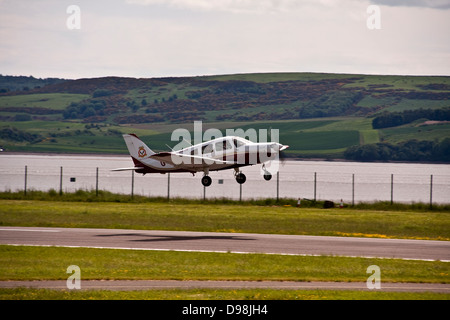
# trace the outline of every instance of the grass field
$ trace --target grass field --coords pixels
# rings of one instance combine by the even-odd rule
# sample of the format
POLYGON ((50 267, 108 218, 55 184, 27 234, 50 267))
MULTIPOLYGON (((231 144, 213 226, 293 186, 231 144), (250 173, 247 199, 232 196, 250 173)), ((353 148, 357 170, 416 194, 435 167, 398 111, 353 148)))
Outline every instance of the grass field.
MULTIPOLYGON (((260 129, 273 130, 279 130, 279 141, 290 146, 285 153, 302 157, 320 157, 343 158, 343 153, 349 146, 380 142, 382 138, 385 142, 396 143, 410 139, 429 140, 439 140, 450 135, 449 124, 439 124, 424 126, 417 126, 413 124, 392 128, 377 130, 372 129, 371 119, 352 117, 337 118, 299 120, 291 121, 255 122, 251 124, 239 122, 207 123, 203 124, 203 130, 210 128, 217 128, 225 135, 227 129, 255 130, 258 134, 260 129)), ((119 133, 135 133, 148 145, 155 151, 169 151, 168 145, 172 148, 179 144, 178 140, 172 142, 172 131, 178 128, 184 128, 190 130, 193 139, 193 123, 188 124, 128 125, 104 125, 99 128, 92 128, 87 124, 64 121, 37 121, 0 122, 0 129, 12 126, 24 132, 40 135, 43 139, 39 142, 32 143, 22 142, 13 142, 0 139, 0 146, 9 151, 46 152, 92 153, 127 154, 127 149, 120 134, 111 134, 109 130, 119 133)), ((258 139, 271 138, 259 135, 258 139)))
POLYGON ((444 137, 450 137, 450 124, 442 124, 419 126, 416 124, 407 125, 393 128, 388 128, 380 130, 380 135, 383 136, 384 140, 393 143, 397 143, 402 141, 414 139, 421 140, 438 140, 444 137))
MULTIPOLYGON (((211 231, 299 234, 450 240, 450 210, 443 208, 438 211, 427 211, 426 206, 392 206, 398 211, 386 211, 386 206, 380 205, 379 210, 369 209, 336 209, 300 208, 269 205, 256 205, 249 201, 242 204, 220 200, 206 202, 178 199, 168 202, 162 199, 136 198, 131 201, 129 197, 109 194, 101 195, 99 200, 90 192, 81 192, 60 196, 55 193, 32 192, 29 197, 48 200, 5 200, 20 194, 1 193, 0 225, 28 226, 120 228, 211 231), (63 198, 70 201, 55 201, 63 198)), ((22 280, 67 279, 66 267, 73 264, 80 266, 83 279, 144 279, 221 280, 364 281, 367 277, 366 270, 369 265, 378 265, 382 271, 382 282, 426 282, 449 283, 449 263, 436 261, 413 261, 394 259, 353 258, 324 256, 312 257, 254 254, 180 252, 15 246, 1 245, 0 250, 0 280, 22 280)), ((447 299, 449 294, 367 292, 359 291, 245 290, 163 290, 136 292, 90 291, 76 292, 29 289, 2 289, 0 293, 0 299, 244 299, 447 299)))
POLYGON ((269 289, 247 290, 225 290, 203 289, 193 289, 187 290, 183 289, 161 290, 133 291, 122 291, 90 290, 89 292, 81 291, 33 289, 16 288, 18 289, 0 289, 0 300, 259 300, 372 300, 449 300, 449 295, 429 292, 421 293, 387 292, 346 291, 324 290, 273 290, 269 289))
POLYGON ((208 76, 203 79, 208 80, 217 80, 222 81, 231 80, 252 81, 262 83, 285 81, 319 81, 331 79, 340 79, 359 78, 353 83, 344 85, 344 88, 353 87, 362 87, 367 89, 371 86, 387 85, 394 89, 419 90, 421 89, 416 85, 426 85, 432 83, 450 84, 450 80, 449 77, 441 76, 414 76, 408 77, 392 75, 373 75, 351 74, 310 73, 251 73, 247 74, 240 74, 226 75, 208 76))
POLYGON ((352 236, 394 238, 423 239, 450 240, 450 213, 446 211, 379 211, 375 210, 302 208, 279 206, 232 205, 216 203, 205 204, 186 201, 161 201, 140 203, 83 202, 13 200, 3 200, 0 209, 0 225, 7 226, 75 227, 167 230, 226 232, 264 233, 332 236, 352 236))
POLYGON ((5 96, 0 96, 0 112, 2 107, 40 107, 52 109, 57 110, 64 110, 70 103, 74 102, 78 102, 90 97, 90 95, 82 94, 56 93, 47 93, 43 94, 31 94, 27 95, 5 96))
MULTIPOLYGON (((240 280, 339 281, 351 281, 364 282, 367 278, 366 268, 370 265, 378 265, 382 271, 382 282, 407 282, 448 283, 448 263, 389 259, 344 258, 332 257, 308 257, 254 254, 163 252, 153 251, 71 248, 50 248, 19 246, 2 246, 0 248, 0 280, 64 280, 68 277, 66 270, 69 265, 75 264, 80 267, 82 280, 97 279, 112 280, 157 279, 184 280, 240 280)), ((0 299, 81 299, 85 298, 104 299, 191 299, 194 291, 199 294, 196 299, 356 299, 447 299, 448 295, 440 294, 418 293, 412 294, 355 292, 326 291, 272 290, 259 289, 249 290, 164 290, 116 293, 108 291, 88 291, 78 293, 63 291, 23 289, 2 289, 0 293, 0 299)))
POLYGON ((366 272, 368 265, 378 265, 382 271, 383 282, 407 282, 450 283, 448 262, 430 261, 413 261, 397 259, 354 258, 323 256, 315 257, 253 254, 149 251, 79 248, 37 247, 0 245, 0 263, 2 267, 0 273, 0 280, 63 280, 68 278, 66 270, 69 265, 78 265, 82 271, 82 278, 86 280, 236 280, 258 281, 262 280, 281 281, 336 281, 365 282, 368 276, 366 272))
MULTIPOLYGON (((383 282, 398 282, 449 283, 449 272, 448 263, 433 261, 411 261, 396 259, 381 259, 330 257, 325 256, 313 257, 254 254, 176 252, 76 248, 37 247, 0 245, 0 281, 11 280, 65 280, 68 276, 66 272, 67 266, 75 264, 80 267, 82 280, 133 280, 138 279, 165 280, 241 280, 256 281, 261 280, 284 281, 349 281, 364 282, 367 278, 367 267, 374 264, 380 267, 383 282)), ((2 289, 0 293, 0 299, 247 299, 391 299, 449 299, 449 294, 413 293, 397 293, 353 291, 305 290, 271 290, 267 289, 231 290, 201 289, 193 290, 154 290, 139 292, 120 292, 91 290, 80 292, 70 292, 66 290, 2 289)))
POLYGON ((7 141, 0 139, 0 145, 10 151, 43 152, 85 153, 98 153, 121 154, 127 154, 128 151, 120 133, 129 133, 133 132, 146 137, 159 133, 153 130, 139 129, 131 129, 125 126, 105 125, 101 125, 97 128, 83 123, 64 121, 24 121, 15 123, 5 122, 0 122, 0 128, 13 126, 19 130, 33 134, 39 134, 43 139, 39 142, 30 144, 25 142, 18 142, 11 144, 7 141))

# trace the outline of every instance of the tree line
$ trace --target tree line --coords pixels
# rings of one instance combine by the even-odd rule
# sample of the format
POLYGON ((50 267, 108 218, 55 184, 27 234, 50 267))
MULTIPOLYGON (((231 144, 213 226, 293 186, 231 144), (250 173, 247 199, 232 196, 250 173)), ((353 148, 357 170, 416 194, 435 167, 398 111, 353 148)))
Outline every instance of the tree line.
POLYGON ((372 120, 372 125, 373 129, 379 129, 398 126, 405 124, 407 124, 419 119, 424 119, 440 121, 450 121, 450 106, 449 108, 435 109, 426 109, 406 110, 402 112, 385 112, 380 115, 376 117, 372 120))
POLYGON ((49 85, 59 83, 66 81, 66 80, 58 78, 45 78, 47 79, 36 78, 32 76, 16 76, 0 75, 0 94, 5 93, 17 91, 28 91, 36 88, 40 88, 49 85))
POLYGON ((360 146, 350 146, 344 153, 344 159, 358 161, 431 161, 450 162, 450 138, 446 138, 441 141, 411 140, 405 141, 395 145, 385 142, 372 144, 368 144, 360 146))
POLYGON ((20 130, 14 127, 7 127, 0 130, 0 139, 5 140, 7 140, 19 142, 24 142, 35 143, 39 142, 43 140, 42 136, 38 134, 34 134, 20 130))

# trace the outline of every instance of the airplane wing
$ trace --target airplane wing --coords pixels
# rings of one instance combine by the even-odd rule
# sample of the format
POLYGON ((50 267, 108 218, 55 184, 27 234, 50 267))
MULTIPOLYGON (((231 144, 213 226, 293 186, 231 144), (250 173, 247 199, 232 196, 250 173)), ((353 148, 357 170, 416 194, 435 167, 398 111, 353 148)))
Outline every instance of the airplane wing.
POLYGON ((165 162, 171 164, 175 166, 180 166, 188 168, 202 167, 209 166, 215 164, 222 164, 226 165, 227 164, 232 165, 236 163, 232 161, 225 161, 218 159, 216 159, 209 157, 194 155, 189 155, 172 152, 161 152, 163 153, 158 153, 150 156, 149 158, 165 162))

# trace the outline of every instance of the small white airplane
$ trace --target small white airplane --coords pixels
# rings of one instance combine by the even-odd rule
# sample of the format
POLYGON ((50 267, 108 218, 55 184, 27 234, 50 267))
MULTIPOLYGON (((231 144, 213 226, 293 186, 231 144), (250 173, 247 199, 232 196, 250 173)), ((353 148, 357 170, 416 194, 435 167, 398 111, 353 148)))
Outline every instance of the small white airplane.
POLYGON ((246 177, 240 170, 241 167, 263 163, 264 179, 268 181, 272 178, 272 174, 264 167, 267 161, 277 160, 281 151, 289 147, 276 142, 255 143, 240 137, 234 136, 226 136, 195 145, 176 151, 155 153, 142 141, 134 134, 124 134, 123 136, 135 167, 112 169, 116 171, 133 170, 137 173, 160 173, 164 174, 168 172, 189 172, 194 175, 198 172, 203 172, 204 174, 201 180, 202 184, 206 187, 211 185, 212 180, 209 176, 209 172, 229 169, 233 168, 236 181, 241 185, 246 181, 246 177))

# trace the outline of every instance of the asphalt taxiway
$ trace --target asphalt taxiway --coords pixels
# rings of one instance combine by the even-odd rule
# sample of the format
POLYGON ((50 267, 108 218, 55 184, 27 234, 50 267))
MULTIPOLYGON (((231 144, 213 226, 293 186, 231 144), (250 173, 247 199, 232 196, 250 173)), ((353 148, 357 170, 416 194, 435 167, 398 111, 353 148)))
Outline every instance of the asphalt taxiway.
MULTIPOLYGON (((122 291, 151 290, 190 289, 222 289, 226 290, 249 289, 267 289, 294 290, 351 290, 374 291, 397 292, 419 292, 450 293, 450 284, 434 283, 393 283, 381 282, 379 289, 368 289, 366 282, 325 282, 318 281, 308 282, 286 281, 207 281, 191 280, 187 281, 175 280, 80 280, 80 290, 99 290, 122 291)), ((0 288, 21 288, 44 289, 66 290, 68 289, 66 280, 45 280, 41 281, 0 281, 0 288)))

